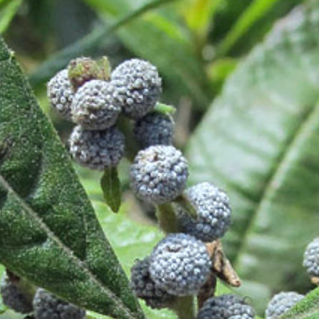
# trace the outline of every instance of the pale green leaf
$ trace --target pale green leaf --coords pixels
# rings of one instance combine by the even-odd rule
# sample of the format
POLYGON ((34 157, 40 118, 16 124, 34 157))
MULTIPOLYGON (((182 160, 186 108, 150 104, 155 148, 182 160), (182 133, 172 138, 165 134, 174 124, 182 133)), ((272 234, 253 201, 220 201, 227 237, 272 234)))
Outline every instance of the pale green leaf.
POLYGON ((188 151, 190 162, 190 184, 206 181, 212 182, 225 189, 229 194, 233 208, 233 221, 231 229, 224 239, 227 253, 244 282, 241 292, 251 298, 260 311, 264 310, 264 306, 274 292, 285 290, 305 289, 310 285, 302 265, 303 252, 308 242, 318 235, 319 213, 319 180, 317 176, 319 169, 319 154, 316 147, 319 137, 319 1, 311 1, 303 7, 296 8, 290 15, 275 26, 263 44, 259 45, 253 51, 229 78, 220 97, 214 102, 192 139, 188 151))
POLYGON ((0 34, 2 34, 8 27, 11 21, 17 12, 19 8, 23 1, 24 0, 4 0, 0 1, 0 34))

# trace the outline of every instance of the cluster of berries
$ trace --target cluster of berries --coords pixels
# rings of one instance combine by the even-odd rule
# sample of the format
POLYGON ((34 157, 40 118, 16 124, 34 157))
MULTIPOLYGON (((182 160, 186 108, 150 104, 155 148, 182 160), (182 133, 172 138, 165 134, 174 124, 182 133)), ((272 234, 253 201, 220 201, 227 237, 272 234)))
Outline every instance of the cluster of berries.
MULTIPOLYGON (((152 308, 170 308, 179 296, 197 295, 212 271, 212 262, 205 245, 222 237, 230 227, 231 211, 227 194, 214 185, 206 182, 196 185, 185 190, 189 173, 187 161, 181 152, 172 145, 173 141, 174 123, 170 116, 154 111, 162 90, 162 81, 155 66, 145 61, 135 59, 124 62, 112 72, 106 59, 99 63, 87 58, 80 58, 70 62, 68 68, 58 73, 48 84, 48 96, 52 106, 66 119, 77 124, 70 137, 70 153, 82 165, 92 169, 103 170, 108 167, 116 167, 124 155, 125 137, 116 126, 119 115, 123 114, 134 122, 134 136, 140 148, 134 159, 130 173, 132 190, 139 199, 156 206, 171 205, 176 221, 175 234, 168 234, 154 249, 151 255, 142 260, 136 262, 132 269, 131 281, 133 291, 152 308), (192 216, 185 202, 195 210, 196 217, 192 216)), ((253 319, 253 309, 236 296, 227 295, 208 299, 198 314, 198 318, 253 319)), ((276 319, 289 310, 305 296, 293 292, 283 292, 274 296, 267 307, 266 319, 276 319)), ((311 276, 318 279, 319 275, 319 238, 308 245, 305 255, 304 265, 311 276)))
MULTIPOLYGON (((140 148, 135 157, 130 172, 132 190, 138 198, 145 202, 158 206, 170 205, 176 221, 176 229, 174 234, 168 234, 154 249, 151 255, 136 263, 132 268, 131 281, 133 291, 151 307, 158 309, 171 306, 179 297, 197 295, 212 271, 212 261, 205 244, 220 239, 230 227, 231 213, 228 196, 216 186, 205 182, 185 190, 188 177, 188 164, 182 153, 172 145, 173 140, 174 124, 170 116, 154 111, 162 90, 161 83, 156 67, 145 61, 135 59, 124 62, 106 76, 105 70, 97 71, 98 67, 90 60, 95 66, 92 73, 91 67, 82 68, 81 72, 73 72, 77 65, 85 65, 86 57, 71 62, 67 70, 60 71, 48 84, 48 96, 52 105, 61 115, 77 124, 70 138, 70 150, 73 157, 81 164, 93 169, 103 170, 107 167, 117 166, 124 153, 124 136, 115 126, 120 113, 134 121, 134 133, 136 141, 140 148), (196 213, 196 218, 189 211, 190 205, 196 213)), ((198 317, 202 319, 212 316, 216 308, 221 307, 219 318, 236 319, 253 319, 253 310, 241 300, 233 295, 208 299, 198 317)))
POLYGON ((68 68, 57 73, 48 83, 48 96, 51 105, 63 118, 76 124, 70 139, 70 152, 74 159, 84 166, 98 170, 103 170, 108 167, 116 167, 119 163, 124 154, 125 146, 125 139, 123 133, 115 126, 121 113, 134 121, 134 131, 138 142, 143 148, 157 144, 169 145, 172 141, 173 131, 173 122, 169 116, 154 111, 157 102, 161 92, 161 80, 155 67, 147 61, 134 59, 121 63, 112 73, 106 59, 100 63, 88 58, 79 58, 70 62, 68 68), (156 132, 152 129, 156 127, 156 132))
POLYGON ((34 319, 83 319, 86 314, 85 310, 81 309, 76 306, 61 300, 52 295, 45 290, 40 288, 35 291, 28 291, 21 283, 21 278, 18 277, 7 271, 2 278, 1 283, 1 291, 3 302, 8 308, 13 310, 18 313, 25 314, 33 314, 34 319))
MULTIPOLYGON (((277 319, 288 312, 292 308, 306 296, 295 292, 281 292, 274 296, 269 303, 266 310, 266 319, 277 319)), ((310 242, 306 248, 304 255, 303 264, 308 274, 311 278, 313 283, 319 285, 319 238, 315 238, 312 242, 310 242)))

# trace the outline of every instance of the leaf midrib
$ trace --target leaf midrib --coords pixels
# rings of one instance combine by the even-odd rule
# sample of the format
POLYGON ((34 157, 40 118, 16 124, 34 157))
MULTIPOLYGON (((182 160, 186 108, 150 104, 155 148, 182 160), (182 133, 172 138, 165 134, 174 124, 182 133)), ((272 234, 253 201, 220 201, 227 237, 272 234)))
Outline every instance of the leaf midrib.
POLYGON ((241 241, 236 255, 233 262, 234 268, 238 267, 238 263, 242 255, 242 253, 247 243, 250 232, 259 213, 262 210, 266 200, 271 197, 271 194, 275 191, 272 186, 274 182, 281 173, 284 168, 289 157, 290 153, 298 143, 309 123, 312 119, 314 114, 319 110, 319 103, 314 103, 314 106, 307 111, 303 116, 303 120, 301 120, 301 123, 292 136, 288 141, 284 149, 278 157, 278 161, 274 165, 275 168, 267 180, 264 188, 257 205, 252 214, 243 233, 243 237, 241 241))
POLYGON ((125 306, 120 298, 119 298, 107 287, 90 271, 88 267, 83 267, 86 265, 86 261, 81 260, 73 254, 73 253, 54 233, 23 199, 14 190, 2 175, 0 173, 0 183, 7 191, 9 193, 13 194, 18 201, 28 214, 38 223, 40 228, 46 233, 48 237, 58 245, 75 263, 75 264, 85 272, 87 276, 91 278, 91 279, 110 299, 114 301, 121 310, 129 317, 133 319, 138 319, 138 316, 136 316, 125 306))

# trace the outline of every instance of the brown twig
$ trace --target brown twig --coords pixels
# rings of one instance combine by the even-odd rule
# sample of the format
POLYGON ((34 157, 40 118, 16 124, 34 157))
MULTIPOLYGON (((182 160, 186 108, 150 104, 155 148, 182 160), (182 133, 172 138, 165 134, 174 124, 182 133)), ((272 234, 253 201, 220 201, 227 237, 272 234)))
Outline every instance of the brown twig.
POLYGON ((230 262, 225 255, 220 241, 218 240, 211 243, 206 244, 207 249, 212 261, 212 270, 216 275, 219 278, 227 283, 233 287, 240 287, 241 283, 240 279, 236 272, 233 268, 230 262))
POLYGON ((319 277, 312 277, 311 280, 312 283, 318 286, 319 286, 319 277))

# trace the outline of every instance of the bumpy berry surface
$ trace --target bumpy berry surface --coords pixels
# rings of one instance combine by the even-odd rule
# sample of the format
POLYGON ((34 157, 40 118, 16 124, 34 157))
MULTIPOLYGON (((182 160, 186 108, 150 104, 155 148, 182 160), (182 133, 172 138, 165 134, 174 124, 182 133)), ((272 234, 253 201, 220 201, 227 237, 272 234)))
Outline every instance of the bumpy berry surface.
POLYGON ((49 100, 51 105, 58 113, 62 117, 67 120, 71 121, 72 119, 71 110, 71 106, 74 96, 73 90, 70 82, 68 78, 68 70, 62 70, 53 77, 49 82, 47 86, 47 92, 49 100))
POLYGON ((180 231, 190 234, 199 239, 205 242, 210 242, 223 236, 229 228, 231 220, 231 210, 229 204, 229 199, 225 192, 211 184, 204 182, 187 189, 185 193, 191 204, 193 205, 197 212, 197 218, 195 219, 190 217, 180 205, 175 205, 179 223, 180 231))
POLYGON ((303 265, 306 269, 309 275, 313 277, 319 277, 319 238, 316 238, 308 245, 305 251, 304 256, 303 265))
POLYGON ((152 252, 149 271, 150 271, 151 277, 158 286, 172 295, 181 296, 196 294, 205 283, 210 272, 211 262, 205 245, 190 235, 182 234, 171 234, 158 243, 152 252))
POLYGON ((161 92, 161 79, 158 74, 156 67, 149 63, 149 62, 137 59, 132 59, 121 64, 111 73, 111 82, 116 87, 117 99, 122 107, 123 112, 128 116, 135 119, 143 117, 148 113, 153 110, 161 92))
POLYGON ((19 313, 26 314, 30 313, 33 309, 32 304, 30 301, 8 277, 7 274, 4 274, 1 281, 1 293, 4 306, 5 305, 9 308, 19 313))
POLYGON ((255 313, 251 306, 245 303, 243 299, 237 296, 233 295, 221 295, 223 296, 215 297, 211 298, 206 301, 203 306, 199 311, 197 319, 254 319, 255 313))
POLYGON ((174 122, 170 116, 154 112, 147 115, 142 118, 135 123, 134 131, 137 141, 142 148, 146 148, 150 146, 159 145, 171 145, 173 140, 174 130, 174 122))
POLYGON ((274 296, 268 304, 266 311, 266 319, 276 319, 280 317, 284 314, 288 312, 291 308, 304 298, 304 296, 295 292, 282 292, 274 296))
POLYGON ((152 146, 138 153, 131 168, 131 185, 134 192, 138 197, 147 202, 155 204, 162 204, 170 201, 176 198, 184 190, 188 176, 188 167, 186 159, 183 156, 181 152, 172 146, 152 146))
POLYGON ((63 301, 55 297, 42 289, 38 289, 33 302, 35 319, 83 319, 85 316, 85 311, 81 309, 76 306, 63 301))
POLYGON ((116 167, 120 161, 124 154, 125 143, 124 136, 117 128, 113 127, 105 130, 97 131, 84 130, 81 126, 74 127, 74 129, 70 137, 70 152, 73 158, 81 165, 96 170, 102 170, 107 167, 116 167))
POLYGON ((150 264, 150 258, 148 257, 143 260, 136 262, 131 271, 131 285, 133 291, 137 297, 143 299, 147 305, 155 309, 159 309, 164 308, 174 301, 175 297, 169 294, 157 286, 150 276, 149 268, 150 264))
POLYGON ((120 106, 114 101, 114 87, 108 82, 100 80, 93 80, 86 83, 78 89, 75 95, 71 106, 72 118, 74 122, 89 130, 102 130, 110 127, 114 125, 121 110, 120 106))

